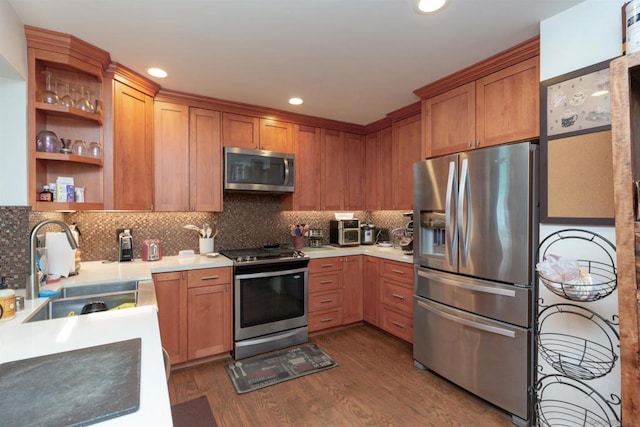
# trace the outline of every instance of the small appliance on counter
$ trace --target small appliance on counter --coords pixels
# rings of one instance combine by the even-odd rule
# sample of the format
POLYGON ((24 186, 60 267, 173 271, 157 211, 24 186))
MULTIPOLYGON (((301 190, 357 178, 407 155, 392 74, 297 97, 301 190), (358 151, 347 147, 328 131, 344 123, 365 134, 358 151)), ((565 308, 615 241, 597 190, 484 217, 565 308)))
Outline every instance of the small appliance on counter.
POLYGON ((117 229, 118 237, 118 243, 119 241, 118 250, 118 262, 133 261, 133 244, 132 229, 117 229))
POLYGON ((142 244, 142 261, 157 261, 162 259, 162 245, 160 240, 154 239, 145 239, 142 244))
POLYGON ((377 231, 375 225, 371 223, 363 223, 360 227, 361 231, 360 236, 360 243, 363 245, 372 245, 376 243, 376 237, 377 231))
POLYGON ((340 220, 330 220, 330 244, 341 246, 360 246, 360 223, 358 219, 342 219, 340 220))

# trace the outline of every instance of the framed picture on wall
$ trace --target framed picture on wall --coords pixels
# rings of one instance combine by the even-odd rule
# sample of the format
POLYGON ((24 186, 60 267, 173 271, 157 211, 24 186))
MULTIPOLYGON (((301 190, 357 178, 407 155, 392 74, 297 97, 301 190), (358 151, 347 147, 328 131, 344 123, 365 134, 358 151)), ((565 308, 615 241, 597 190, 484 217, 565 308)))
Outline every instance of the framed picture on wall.
POLYGON ((614 225, 613 181, 611 143, 611 107, 609 89, 609 60, 588 67, 541 82, 540 102, 541 132, 541 216, 540 220, 544 223, 598 225, 614 225))

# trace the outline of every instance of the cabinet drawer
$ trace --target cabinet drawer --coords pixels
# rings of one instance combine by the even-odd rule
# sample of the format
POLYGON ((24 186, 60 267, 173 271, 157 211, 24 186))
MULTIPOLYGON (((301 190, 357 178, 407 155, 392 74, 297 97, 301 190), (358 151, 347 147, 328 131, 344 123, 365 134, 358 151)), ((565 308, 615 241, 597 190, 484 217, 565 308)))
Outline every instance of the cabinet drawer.
POLYGON ((311 259, 309 263, 309 272, 310 274, 328 271, 342 271, 343 262, 341 257, 328 257, 330 258, 311 259))
POLYGON ((315 274, 309 274, 308 292, 310 293, 329 290, 342 288, 342 272, 337 272, 335 273, 323 274, 319 275, 315 274))
POLYGON ((329 309, 342 307, 342 289, 324 292, 314 293, 310 293, 308 296, 308 309, 309 313, 329 309))
POLYGON ((309 331, 312 332, 320 330, 334 327, 342 325, 342 309, 340 308, 329 310, 324 310, 320 312, 313 313, 309 313, 308 318, 309 319, 308 323, 309 331))
POLYGON ((390 278, 410 284, 413 286, 414 275, 413 264, 402 263, 398 262, 388 261, 384 260, 382 264, 382 276, 390 278))
POLYGON ((404 312, 410 315, 413 313, 413 290, 402 285, 392 282, 384 278, 382 280, 382 303, 388 305, 404 312))
POLYGON ((381 328, 386 331, 402 339, 411 343, 413 342, 413 317, 405 315, 392 310, 387 307, 383 306, 381 316, 381 328))
POLYGON ((190 288, 222 284, 227 284, 231 283, 232 273, 232 269, 229 267, 224 267, 222 268, 214 268, 190 270, 188 272, 188 283, 187 287, 190 288))

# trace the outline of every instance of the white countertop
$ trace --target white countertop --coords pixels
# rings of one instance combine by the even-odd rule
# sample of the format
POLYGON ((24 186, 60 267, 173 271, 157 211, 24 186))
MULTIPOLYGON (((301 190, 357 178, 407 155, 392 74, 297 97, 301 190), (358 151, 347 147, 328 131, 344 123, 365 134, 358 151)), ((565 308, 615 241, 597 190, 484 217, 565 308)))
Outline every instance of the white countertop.
MULTIPOLYGON (((157 426, 172 425, 169 396, 165 377, 156 307, 155 304, 122 310, 115 310, 79 316, 27 323, 22 323, 29 315, 48 302, 48 298, 39 298, 25 301, 25 309, 16 313, 16 318, 0 323, 0 363, 2 363, 115 342, 138 337, 142 338, 141 363, 140 409, 136 412, 99 423, 105 426, 152 425, 157 426)), ((154 262, 144 262, 138 259, 131 262, 82 262, 79 274, 45 286, 42 289, 58 289, 66 287, 133 280, 143 282, 151 281, 153 273, 232 266, 233 262, 223 256, 209 257, 197 255, 191 257, 170 256, 154 262)), ((340 247, 304 248, 305 253, 311 258, 320 258, 356 255, 369 255, 402 262, 413 263, 412 256, 403 254, 399 249, 364 246, 340 247)), ((24 289, 16 291, 17 295, 24 295, 24 289)))

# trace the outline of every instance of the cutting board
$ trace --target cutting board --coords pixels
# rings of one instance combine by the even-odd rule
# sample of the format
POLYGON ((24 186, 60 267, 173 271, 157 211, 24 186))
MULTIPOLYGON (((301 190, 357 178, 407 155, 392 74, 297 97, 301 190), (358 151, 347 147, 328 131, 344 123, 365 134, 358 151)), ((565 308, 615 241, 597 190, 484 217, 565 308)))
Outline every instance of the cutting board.
POLYGON ((139 409, 140 395, 140 358, 141 338, 134 339, 0 364, 0 424, 11 426, 85 426, 130 413, 139 409))

